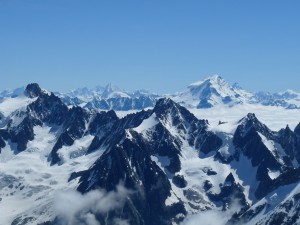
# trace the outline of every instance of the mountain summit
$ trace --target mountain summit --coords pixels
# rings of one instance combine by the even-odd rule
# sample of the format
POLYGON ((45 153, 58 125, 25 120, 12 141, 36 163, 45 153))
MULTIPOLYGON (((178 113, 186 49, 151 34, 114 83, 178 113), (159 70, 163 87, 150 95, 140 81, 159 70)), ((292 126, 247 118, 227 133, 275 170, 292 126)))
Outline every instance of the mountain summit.
POLYGON ((242 89, 237 85, 232 86, 227 83, 220 75, 214 75, 207 78, 197 82, 193 83, 187 87, 188 90, 184 92, 179 95, 174 97, 174 100, 182 103, 186 106, 190 106, 200 108, 210 108, 217 105, 225 105, 232 106, 238 104, 246 103, 254 95, 242 89))
POLYGON ((127 92, 123 90, 118 87, 117 86, 110 83, 105 87, 105 88, 102 94, 102 97, 105 98, 110 98, 121 97, 130 98, 130 96, 126 93, 127 92))

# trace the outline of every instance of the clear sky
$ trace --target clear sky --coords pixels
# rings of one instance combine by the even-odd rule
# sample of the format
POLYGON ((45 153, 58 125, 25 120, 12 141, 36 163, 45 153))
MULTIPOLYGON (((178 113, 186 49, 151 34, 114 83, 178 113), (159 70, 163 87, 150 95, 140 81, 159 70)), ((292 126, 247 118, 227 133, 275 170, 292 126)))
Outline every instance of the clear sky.
POLYGON ((183 90, 188 84, 213 74, 218 74, 231 83, 236 81, 244 88, 251 91, 264 90, 274 92, 290 88, 300 92, 300 0, 253 0, 249 1, 227 0, 220 1, 210 0, 101 0, 0 0, 0 89, 18 87, 33 81, 50 90, 66 90, 84 86, 91 87, 98 85, 104 85, 110 82, 129 90, 144 88, 160 93, 173 92, 183 90))

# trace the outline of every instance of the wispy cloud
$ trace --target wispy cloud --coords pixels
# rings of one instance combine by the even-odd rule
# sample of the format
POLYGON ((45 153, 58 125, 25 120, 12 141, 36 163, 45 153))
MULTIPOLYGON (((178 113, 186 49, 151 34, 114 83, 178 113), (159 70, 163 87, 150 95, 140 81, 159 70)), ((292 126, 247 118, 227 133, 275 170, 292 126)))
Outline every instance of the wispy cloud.
MULTIPOLYGON (((89 192, 84 195, 76 191, 67 191, 58 193, 58 194, 55 200, 55 207, 56 213, 60 221, 65 225, 81 224, 92 225, 100 225, 95 216, 97 214, 105 214, 113 210, 118 209, 123 207, 126 199, 131 192, 122 186, 121 184, 117 186, 116 191, 107 192, 103 190, 94 190, 89 192)), ((115 224, 122 225, 127 225, 129 222, 119 219, 115 221, 115 224)))

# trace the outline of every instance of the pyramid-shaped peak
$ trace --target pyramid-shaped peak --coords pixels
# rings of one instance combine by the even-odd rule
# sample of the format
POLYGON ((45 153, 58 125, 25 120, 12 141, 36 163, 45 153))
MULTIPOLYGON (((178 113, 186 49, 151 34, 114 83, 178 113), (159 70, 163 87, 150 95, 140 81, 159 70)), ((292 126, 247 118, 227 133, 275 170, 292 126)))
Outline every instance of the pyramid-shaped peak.
POLYGON ((258 119, 254 113, 248 113, 247 116, 246 116, 239 121, 240 125, 240 127, 243 127, 244 132, 249 132, 249 131, 254 129, 254 130, 259 132, 268 137, 272 132, 267 126, 260 121, 258 119))
POLYGON ((122 97, 129 97, 129 96, 126 91, 125 91, 121 89, 117 86, 113 84, 109 83, 110 84, 107 84, 103 91, 102 96, 105 98, 122 97))
POLYGON ((248 113, 247 116, 246 116, 240 120, 241 125, 242 124, 245 124, 247 126, 253 126, 253 124, 256 128, 256 126, 260 127, 264 127, 265 125, 259 121, 255 114, 256 113, 248 113))
POLYGON ((182 95, 183 101, 187 101, 188 98, 192 99, 188 104, 198 108, 210 108, 216 105, 226 105, 231 106, 239 104, 247 103, 253 95, 249 92, 246 91, 239 87, 239 88, 235 87, 231 85, 227 82, 219 75, 214 75, 209 77, 208 77, 192 84, 188 86, 187 91, 182 95))
MULTIPOLYGON (((186 108, 175 102, 169 98, 162 98, 157 101, 157 102, 153 110, 153 111, 159 119, 165 120, 169 120, 168 117, 172 118, 173 124, 174 126, 178 126, 181 122, 181 124, 187 123, 192 124, 190 123, 198 122, 198 119, 188 110, 186 108)), ((202 121, 206 126, 207 122, 208 121, 202 121)))
MULTIPOLYGON (((159 118, 161 116, 165 117, 168 114, 172 112, 175 112, 180 113, 183 107, 180 106, 180 105, 169 98, 160 98, 156 103, 156 104, 153 110, 159 118)), ((188 111, 184 108, 183 110, 186 111, 188 111)))
POLYGON ((259 121, 254 113, 249 113, 239 121, 239 125, 240 124, 246 127, 252 127, 254 125, 261 125, 263 124, 259 121))
POLYGON ((285 130, 288 131, 292 131, 287 123, 285 130))
POLYGON ((175 106, 176 108, 177 104, 178 103, 176 103, 172 100, 169 98, 160 98, 156 103, 155 107, 154 108, 154 112, 155 110, 155 109, 162 108, 170 108, 175 106))
POLYGON ((27 85, 25 91, 25 93, 28 97, 33 98, 40 96, 43 92, 39 85, 36 83, 31 83, 27 85))

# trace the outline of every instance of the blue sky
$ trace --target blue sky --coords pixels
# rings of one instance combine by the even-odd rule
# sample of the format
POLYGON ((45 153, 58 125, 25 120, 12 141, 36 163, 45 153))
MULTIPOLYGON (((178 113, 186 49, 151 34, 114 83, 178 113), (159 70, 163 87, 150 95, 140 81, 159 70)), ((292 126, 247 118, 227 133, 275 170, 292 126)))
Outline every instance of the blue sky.
POLYGON ((300 92, 300 1, 296 0, 283 1, 279 0, 249 1, 225 0, 221 1, 209 0, 147 0, 111 0, 107 1, 95 0, 0 0, 0 89, 16 87, 31 82, 37 82, 49 90, 66 90, 82 86, 92 87, 98 84, 103 85, 110 82, 129 90, 141 88, 163 93, 183 90, 188 84, 212 74, 218 74, 231 83, 236 81, 243 87, 251 91, 265 90, 273 92, 290 88, 300 92))

